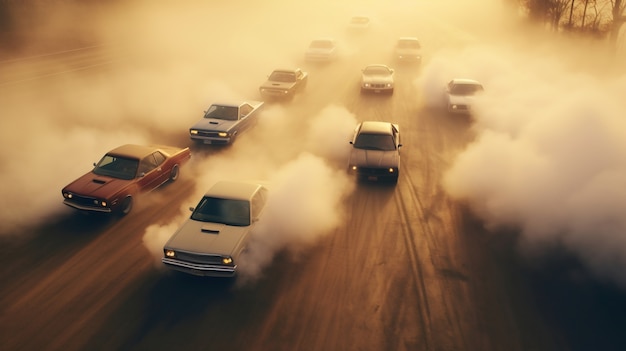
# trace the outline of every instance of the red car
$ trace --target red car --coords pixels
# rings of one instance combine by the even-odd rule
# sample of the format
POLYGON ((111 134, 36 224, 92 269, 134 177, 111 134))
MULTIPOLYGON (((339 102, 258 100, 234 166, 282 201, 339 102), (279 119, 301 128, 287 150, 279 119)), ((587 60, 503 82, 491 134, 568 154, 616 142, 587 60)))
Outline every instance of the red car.
POLYGON ((132 209, 135 196, 152 190, 169 181, 175 181, 179 176, 180 167, 190 159, 191 155, 189 148, 180 148, 168 146, 151 146, 133 145, 127 144, 114 149, 109 152, 97 163, 92 171, 79 178, 62 189, 65 204, 79 210, 110 213, 128 214, 132 209))

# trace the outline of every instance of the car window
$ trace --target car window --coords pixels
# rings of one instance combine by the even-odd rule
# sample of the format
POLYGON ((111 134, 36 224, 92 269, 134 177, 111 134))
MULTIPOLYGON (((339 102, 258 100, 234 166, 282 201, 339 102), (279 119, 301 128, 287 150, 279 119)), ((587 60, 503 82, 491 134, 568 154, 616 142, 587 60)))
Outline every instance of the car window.
POLYGON ((153 153, 155 160, 157 166, 161 165, 165 160, 167 158, 159 151, 157 151, 153 153))
POLYGON ((355 148, 371 150, 381 150, 386 151, 395 150, 396 148, 393 136, 388 134, 378 134, 360 133, 356 138, 354 145, 355 148))
POLYGON ((150 155, 141 160, 139 167, 139 174, 146 174, 153 170, 160 165, 160 163, 155 157, 155 155, 159 153, 154 153, 150 155))
POLYGON ((472 95, 483 90, 482 86, 477 84, 455 84, 451 87, 450 91, 452 94, 459 95, 472 95))
POLYGON ((251 224, 250 215, 250 202, 243 200, 235 200, 218 198, 205 196, 194 210, 191 216, 191 219, 199 221, 225 224, 235 226, 247 226, 251 224))
POLYGON ((258 192, 253 196, 252 201, 252 209, 251 207, 252 218, 258 218, 260 214, 264 207, 267 200, 267 189, 265 188, 260 188, 258 192))
POLYGON ((364 69, 364 74, 369 75, 387 75, 391 74, 390 70, 386 67, 380 66, 369 66, 364 69))
POLYGON ((125 158, 107 154, 97 164, 93 171, 96 175, 108 176, 121 179, 129 180, 136 177, 139 162, 135 159, 125 158))
POLYGON ((240 107, 241 117, 246 116, 251 113, 251 112, 253 109, 253 107, 248 104, 245 104, 240 107))
POLYGON ((334 43, 332 41, 328 40, 314 40, 310 45, 311 48, 319 48, 330 49, 334 47, 334 43))
POLYGON ((420 44, 418 41, 414 40, 400 40, 398 43, 398 47, 401 48, 414 49, 418 49, 420 48, 420 44))
POLYGON ((212 105, 206 113, 204 117, 209 118, 227 120, 238 120, 239 116, 238 115, 238 107, 234 106, 230 106, 212 105))
POLYGON ((274 72, 270 75, 269 80, 279 82, 294 82, 296 81, 296 77, 295 73, 289 72, 274 72))

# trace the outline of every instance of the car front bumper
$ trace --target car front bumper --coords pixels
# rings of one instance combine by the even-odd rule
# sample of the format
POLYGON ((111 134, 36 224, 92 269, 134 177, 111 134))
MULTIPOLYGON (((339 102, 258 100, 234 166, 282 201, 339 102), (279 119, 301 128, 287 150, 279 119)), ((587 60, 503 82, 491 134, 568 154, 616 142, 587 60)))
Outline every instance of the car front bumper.
POLYGON ((62 202, 66 205, 79 210, 85 211, 96 212, 107 213, 111 213, 112 209, 108 207, 105 207, 93 205, 88 205, 77 203, 67 199, 66 199, 62 202))
POLYGON ((210 277, 235 277, 237 270, 237 266, 228 266, 212 264, 207 264, 193 263, 165 257, 161 261, 169 268, 192 275, 210 277))
POLYGON ((232 137, 219 137, 205 136, 198 134, 196 135, 190 135, 190 138, 195 141, 206 144, 223 145, 230 144, 232 141, 232 137))

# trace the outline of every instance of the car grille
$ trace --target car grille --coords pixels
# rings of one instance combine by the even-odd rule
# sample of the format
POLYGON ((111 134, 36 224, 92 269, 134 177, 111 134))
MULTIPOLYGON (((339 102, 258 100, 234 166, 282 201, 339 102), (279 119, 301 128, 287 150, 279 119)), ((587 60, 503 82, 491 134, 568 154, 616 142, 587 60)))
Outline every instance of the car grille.
POLYGON ((72 194, 72 198, 70 199, 66 199, 66 201, 80 206, 89 207, 99 207, 98 205, 98 201, 96 198, 77 195, 76 194, 72 194))
POLYGON ((215 131, 207 131, 199 130, 197 134, 198 136, 207 137, 215 137, 215 138, 219 137, 219 132, 215 131))
POLYGON ((389 168, 371 168, 359 167, 357 172, 361 175, 367 176, 371 175, 372 176, 380 176, 389 175, 389 168))
POLYGON ((381 89, 386 87, 386 84, 384 83, 374 83, 369 85, 371 86, 369 87, 376 89, 381 89))
POLYGON ((176 258, 179 260, 193 263, 210 264, 222 264, 222 256, 216 255, 199 254, 186 252, 176 251, 176 258))

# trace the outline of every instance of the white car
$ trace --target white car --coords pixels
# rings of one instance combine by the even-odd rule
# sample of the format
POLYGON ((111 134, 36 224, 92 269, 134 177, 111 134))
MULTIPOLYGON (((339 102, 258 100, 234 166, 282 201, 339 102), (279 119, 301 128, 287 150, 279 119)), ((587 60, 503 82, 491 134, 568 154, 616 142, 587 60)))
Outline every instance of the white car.
POLYGON ((335 39, 329 38, 320 38, 318 39, 312 40, 309 46, 305 52, 305 61, 312 61, 325 62, 334 61, 338 56, 338 52, 337 43, 335 39))
POLYGON ((382 64, 371 64, 362 69, 361 82, 361 92, 364 93, 368 92, 393 94, 395 84, 394 79, 394 69, 382 64))
POLYGON ((456 114, 470 114, 472 109, 474 100, 476 96, 484 91, 483 85, 478 81, 471 79, 466 79, 456 78, 449 81, 444 90, 444 100, 445 106, 448 112, 456 114))
POLYGON ((399 61, 414 62, 420 63, 422 60, 421 44, 417 37, 400 37, 396 43, 394 50, 394 54, 395 58, 399 61))
POLYGON ((245 249, 251 233, 254 229, 264 209, 268 196, 268 190, 263 184, 234 181, 220 181, 213 185, 206 193, 195 208, 189 208, 192 212, 191 216, 172 236, 164 246, 164 256, 161 261, 169 268, 194 275, 217 277, 234 277, 238 270, 238 261, 245 249))
POLYGON ((348 30, 354 32, 360 32, 368 30, 370 28, 371 20, 369 16, 363 15, 356 15, 352 17, 351 17, 350 21, 348 25, 348 30))
POLYGON ((399 126, 393 123, 381 121, 365 121, 358 124, 355 129, 353 139, 349 142, 352 146, 348 163, 348 172, 353 175, 359 180, 377 181, 388 180, 395 184, 398 180, 400 168, 400 146, 401 148, 399 126))

